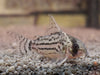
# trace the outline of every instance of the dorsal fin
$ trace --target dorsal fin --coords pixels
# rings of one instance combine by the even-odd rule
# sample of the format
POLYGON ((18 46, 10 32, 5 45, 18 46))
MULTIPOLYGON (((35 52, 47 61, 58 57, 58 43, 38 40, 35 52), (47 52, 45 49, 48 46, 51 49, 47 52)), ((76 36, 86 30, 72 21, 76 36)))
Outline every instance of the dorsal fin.
POLYGON ((46 35, 48 35, 52 33, 59 32, 61 32, 61 30, 57 23, 56 22, 53 16, 49 15, 50 19, 49 24, 49 26, 46 32, 46 35))

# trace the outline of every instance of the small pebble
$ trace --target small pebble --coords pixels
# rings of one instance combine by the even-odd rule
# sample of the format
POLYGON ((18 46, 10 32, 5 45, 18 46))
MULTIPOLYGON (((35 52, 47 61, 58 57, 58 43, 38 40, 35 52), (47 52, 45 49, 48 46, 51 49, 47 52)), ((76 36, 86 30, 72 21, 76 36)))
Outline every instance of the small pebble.
POLYGON ((15 67, 13 66, 11 66, 11 68, 10 66, 8 70, 7 68, 7 73, 10 72, 11 72, 15 71, 15 67))
POLYGON ((23 68, 26 69, 29 67, 27 65, 23 65, 23 68))
POLYGON ((0 65, 3 65, 4 61, 5 60, 0 59, 0 65))

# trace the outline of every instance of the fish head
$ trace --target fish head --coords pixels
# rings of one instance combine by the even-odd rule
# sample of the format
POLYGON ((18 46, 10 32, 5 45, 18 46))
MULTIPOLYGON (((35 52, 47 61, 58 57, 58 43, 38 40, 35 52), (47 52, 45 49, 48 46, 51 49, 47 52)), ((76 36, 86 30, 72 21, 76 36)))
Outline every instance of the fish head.
POLYGON ((88 56, 88 53, 86 47, 84 43, 78 39, 75 38, 71 36, 70 37, 72 44, 72 48, 68 51, 71 53, 72 57, 76 58, 77 57, 84 57, 88 56))

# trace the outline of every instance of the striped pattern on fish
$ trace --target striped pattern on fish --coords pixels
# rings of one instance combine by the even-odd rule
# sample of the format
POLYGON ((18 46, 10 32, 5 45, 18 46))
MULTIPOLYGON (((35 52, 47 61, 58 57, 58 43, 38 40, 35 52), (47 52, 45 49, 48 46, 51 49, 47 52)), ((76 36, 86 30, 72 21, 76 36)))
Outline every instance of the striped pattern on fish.
POLYGON ((61 51, 63 48, 63 46, 68 46, 66 45, 71 46, 71 41, 70 41, 68 36, 66 36, 64 32, 58 32, 45 36, 41 36, 36 39, 32 41, 32 46, 31 47, 33 48, 37 48, 39 50, 56 50, 57 52, 61 52, 61 51))
POLYGON ((67 37, 66 33, 62 32, 56 32, 54 33, 49 35, 43 36, 41 36, 33 40, 31 40, 20 35, 14 33, 15 36, 16 34, 17 38, 17 39, 19 43, 19 49, 22 54, 26 54, 27 52, 35 49, 38 50, 54 50, 58 52, 62 52, 60 51, 62 50, 64 46, 71 46, 71 40, 70 42, 68 35, 67 37))

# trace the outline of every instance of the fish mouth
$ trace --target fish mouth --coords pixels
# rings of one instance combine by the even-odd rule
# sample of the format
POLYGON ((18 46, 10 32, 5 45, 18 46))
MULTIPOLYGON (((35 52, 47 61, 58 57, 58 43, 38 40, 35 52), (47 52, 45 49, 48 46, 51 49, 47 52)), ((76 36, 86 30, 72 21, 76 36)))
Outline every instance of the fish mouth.
POLYGON ((88 54, 83 51, 84 50, 78 49, 79 50, 75 53, 71 51, 69 51, 68 55, 67 55, 69 59, 81 58, 85 58, 87 55, 88 54))
POLYGON ((79 49, 79 51, 84 52, 82 53, 86 56, 84 57, 88 57, 89 56, 86 48, 82 49, 79 49))

